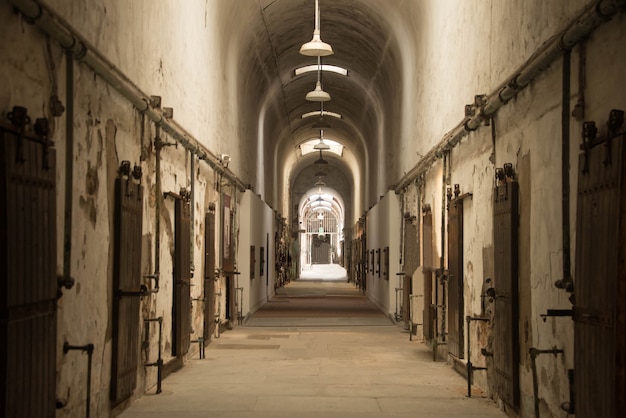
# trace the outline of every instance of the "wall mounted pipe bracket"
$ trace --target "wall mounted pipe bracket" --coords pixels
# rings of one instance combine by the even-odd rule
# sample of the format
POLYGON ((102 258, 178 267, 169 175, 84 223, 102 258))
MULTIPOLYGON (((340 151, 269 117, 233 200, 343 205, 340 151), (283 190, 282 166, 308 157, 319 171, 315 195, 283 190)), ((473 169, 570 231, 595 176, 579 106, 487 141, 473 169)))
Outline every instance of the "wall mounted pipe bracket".
POLYGON ((536 359, 538 355, 543 354, 552 354, 555 358, 559 354, 564 355, 564 349, 558 349, 555 347, 551 349, 538 349, 532 346, 529 350, 529 354, 531 358, 531 363, 533 382, 534 409, 535 418, 540 418, 539 409, 538 380, 536 364, 536 359))
POLYGON ((542 318, 543 322, 546 322, 548 316, 549 317, 573 317, 574 315, 574 310, 572 309, 548 309, 546 313, 547 314, 541 314, 540 317, 542 318))
POLYGON ((69 351, 79 351, 86 352, 88 356, 87 374, 86 399, 85 414, 86 418, 90 418, 90 406, 91 398, 90 400, 91 388, 92 362, 92 358, 94 350, 94 344, 88 344, 80 346, 71 345, 67 342, 64 341, 63 350, 64 355, 67 355, 69 351))
POLYGON ((156 394, 162 393, 162 373, 164 365, 161 348, 162 342, 162 332, 163 318, 161 315, 160 317, 144 319, 144 323, 158 322, 159 326, 158 343, 158 354, 157 361, 154 362, 144 363, 144 367, 157 367, 157 383, 156 394))
POLYGON ((487 367, 481 366, 473 366, 471 359, 471 340, 470 323, 476 321, 490 323, 490 318, 478 316, 474 316, 466 315, 467 329, 466 335, 467 343, 467 390, 467 394, 468 398, 471 397, 471 389, 473 377, 473 372, 477 370, 487 370, 487 367))

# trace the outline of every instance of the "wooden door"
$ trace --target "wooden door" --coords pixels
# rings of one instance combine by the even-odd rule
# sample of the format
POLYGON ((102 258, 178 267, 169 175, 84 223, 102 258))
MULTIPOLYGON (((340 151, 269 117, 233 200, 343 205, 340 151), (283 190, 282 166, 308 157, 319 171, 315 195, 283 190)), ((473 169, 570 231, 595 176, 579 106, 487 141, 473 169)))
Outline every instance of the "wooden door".
POLYGON ((172 322, 173 326, 173 334, 172 355, 179 357, 183 356, 188 352, 190 344, 191 324, 191 299, 190 292, 191 270, 191 259, 190 254, 191 248, 190 233, 190 204, 186 193, 181 193, 181 198, 175 200, 175 227, 174 284, 173 307, 174 317, 172 322))
POLYGON ((464 287, 463 266, 464 262, 463 255, 463 199, 454 199, 449 202, 448 211, 448 268, 449 272, 448 285, 448 350, 450 354, 458 358, 464 358, 464 287))
POLYGON ((494 189, 493 205, 494 215, 494 277, 495 301, 493 330, 494 334, 494 352, 493 357, 495 388, 500 398, 514 409, 519 409, 519 331, 518 290, 518 206, 519 184, 514 181, 506 181, 494 189))
POLYGON ((597 143, 581 155, 579 163, 576 250, 575 301, 574 315, 575 327, 575 360, 574 365, 575 409, 576 417, 626 417, 626 394, 624 358, 626 351, 626 309, 623 304, 626 299, 626 206, 624 153, 625 149, 622 136, 611 140, 610 150, 605 143, 597 143))
POLYGON ((55 151, 46 139, 38 136, 22 134, 17 127, 1 124, 0 131, 0 416, 13 417, 55 417, 56 365, 56 311, 57 289, 56 264, 56 228, 55 151))
POLYGON ((114 272, 113 279, 114 296, 113 301, 111 399, 115 406, 131 396, 136 386, 137 368, 140 350, 140 333, 139 329, 140 305, 139 290, 142 282, 141 269, 143 202, 143 187, 132 178, 129 171, 125 175, 120 169, 120 178, 116 179, 115 188, 114 272))

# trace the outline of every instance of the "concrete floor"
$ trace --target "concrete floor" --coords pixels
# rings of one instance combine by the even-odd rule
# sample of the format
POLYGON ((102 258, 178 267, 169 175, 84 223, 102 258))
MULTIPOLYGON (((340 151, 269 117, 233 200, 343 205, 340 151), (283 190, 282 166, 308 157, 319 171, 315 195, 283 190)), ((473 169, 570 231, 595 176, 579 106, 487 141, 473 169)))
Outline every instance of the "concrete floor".
POLYGON ((168 377, 163 383, 163 391, 160 395, 146 394, 120 415, 124 418, 163 417, 240 417, 244 418, 281 417, 369 418, 378 417, 500 417, 507 416, 477 391, 471 399, 466 397, 466 381, 443 362, 432 362, 432 354, 421 342, 409 341, 408 335, 366 299, 352 284, 334 278, 330 280, 298 280, 281 289, 277 296, 247 321, 245 325, 224 333, 206 348, 206 359, 189 359, 184 368, 168 377))

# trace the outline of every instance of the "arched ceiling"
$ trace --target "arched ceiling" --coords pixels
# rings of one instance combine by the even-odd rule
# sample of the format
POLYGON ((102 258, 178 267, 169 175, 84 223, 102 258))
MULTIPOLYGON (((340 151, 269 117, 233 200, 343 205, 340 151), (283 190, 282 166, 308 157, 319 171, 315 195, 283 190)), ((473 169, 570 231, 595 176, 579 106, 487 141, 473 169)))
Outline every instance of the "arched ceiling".
MULTIPOLYGON (((402 108, 407 61, 406 39, 415 37, 414 23, 410 19, 417 13, 403 13, 403 8, 420 8, 414 3, 401 0, 319 0, 321 39, 332 46, 335 54, 321 59, 323 64, 339 66, 348 70, 348 76, 327 72, 323 73, 323 87, 333 98, 324 104, 324 110, 342 114, 342 119, 327 117, 332 129, 324 129, 324 137, 338 142, 347 147, 343 157, 325 156, 333 169, 324 180, 329 188, 334 188, 346 204, 346 224, 351 225, 400 175, 391 157, 402 138, 402 108)), ((250 128, 242 131, 244 136, 263 135, 262 145, 264 180, 257 174, 257 181, 263 182, 261 194, 271 205, 290 218, 300 198, 293 193, 301 193, 315 184, 313 161, 319 156, 301 155, 297 145, 320 134, 312 126, 316 118, 301 118, 301 114, 320 110, 320 103, 306 101, 304 96, 316 86, 317 72, 310 72, 296 76, 296 68, 317 64, 317 58, 299 54, 301 44, 311 41, 315 20, 315 0, 258 0, 258 15, 248 7, 245 13, 235 13, 241 2, 224 2, 225 14, 228 18, 226 35, 241 37, 238 53, 239 102, 247 104, 240 118, 250 120, 250 128), (240 33, 244 14, 246 18, 247 36, 240 33)))

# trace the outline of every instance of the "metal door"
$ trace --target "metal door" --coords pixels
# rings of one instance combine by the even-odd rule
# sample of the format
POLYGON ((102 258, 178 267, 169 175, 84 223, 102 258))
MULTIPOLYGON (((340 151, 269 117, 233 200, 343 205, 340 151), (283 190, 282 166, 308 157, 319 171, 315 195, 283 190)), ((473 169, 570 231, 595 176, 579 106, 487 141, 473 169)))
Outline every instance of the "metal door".
POLYGON ((204 286, 205 309, 204 312, 204 338, 205 344, 209 341, 215 330, 215 258, 215 208, 212 204, 205 216, 205 263, 204 286))
POLYGON ((187 193, 183 191, 180 199, 175 199, 175 227, 174 284, 173 307, 174 317, 172 322, 173 326, 173 335, 172 354, 178 357, 182 357, 188 352, 190 344, 191 322, 191 298, 190 294, 191 264, 190 253, 191 249, 190 232, 190 208, 189 197, 187 193))
POLYGON ((495 301, 493 330, 494 334, 494 348, 493 357, 495 390, 503 401, 515 409, 519 409, 519 336, 518 287, 518 206, 519 184, 514 181, 506 180, 494 188, 493 208, 494 212, 494 277, 495 301))
POLYGON ((317 235, 313 235, 312 239, 311 252, 311 264, 330 264, 330 253, 331 249, 330 244, 330 235, 325 235, 321 237, 317 235))
MULTIPOLYGON (((20 133, 21 128, 0 124, 0 416, 13 417, 55 417, 56 359, 56 302, 57 298, 56 259, 56 233, 55 152, 47 138, 20 133)), ((25 108, 23 115, 27 118, 25 108)))
POLYGON ((111 399, 115 406, 131 396, 136 386, 137 366, 139 361, 140 343, 140 333, 139 329, 141 272, 143 200, 143 187, 133 179, 130 173, 130 163, 122 164, 120 171, 120 178, 116 179, 115 186, 115 211, 114 264, 113 287, 115 289, 113 303, 111 399))
POLYGON ((448 268, 449 272, 448 283, 448 350, 450 354, 458 358, 464 358, 464 287, 463 266, 464 262, 463 255, 463 199, 454 199, 449 202, 448 211, 448 268))
POLYGON ((426 209, 423 214, 422 227, 423 252, 424 282, 424 300, 423 323, 423 333, 426 340, 434 340, 434 320, 436 316, 436 310, 433 304, 432 294, 433 292, 433 279, 432 275, 433 263, 432 232, 432 212, 426 209))
POLYGON ((579 165, 577 214, 575 304, 574 316, 575 324, 575 361, 574 365, 575 407, 576 417, 625 417, 624 356, 626 352, 624 338, 626 334, 624 302, 626 298, 625 251, 626 234, 625 169, 623 162, 625 149, 622 136, 607 143, 589 148, 580 158, 579 165))

